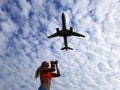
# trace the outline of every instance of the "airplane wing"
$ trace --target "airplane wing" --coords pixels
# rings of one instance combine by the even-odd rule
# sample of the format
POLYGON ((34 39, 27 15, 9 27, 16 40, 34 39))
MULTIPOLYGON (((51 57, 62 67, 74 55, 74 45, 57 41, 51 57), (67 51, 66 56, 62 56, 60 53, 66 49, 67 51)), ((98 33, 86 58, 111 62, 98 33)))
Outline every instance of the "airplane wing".
POLYGON ((50 38, 58 36, 58 33, 54 33, 56 34, 53 34, 47 37, 50 38))
POLYGON ((77 36, 86 37, 84 35, 74 32, 69 33, 72 35, 70 36, 77 36))

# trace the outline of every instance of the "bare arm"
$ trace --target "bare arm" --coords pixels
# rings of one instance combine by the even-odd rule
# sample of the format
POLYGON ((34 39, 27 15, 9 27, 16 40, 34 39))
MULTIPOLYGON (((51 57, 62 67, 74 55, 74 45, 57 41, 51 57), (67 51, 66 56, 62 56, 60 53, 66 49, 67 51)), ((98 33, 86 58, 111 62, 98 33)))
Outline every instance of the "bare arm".
POLYGON ((57 73, 52 73, 52 76, 55 77, 59 77, 60 76, 60 72, 58 66, 58 61, 56 61, 56 67, 57 73))

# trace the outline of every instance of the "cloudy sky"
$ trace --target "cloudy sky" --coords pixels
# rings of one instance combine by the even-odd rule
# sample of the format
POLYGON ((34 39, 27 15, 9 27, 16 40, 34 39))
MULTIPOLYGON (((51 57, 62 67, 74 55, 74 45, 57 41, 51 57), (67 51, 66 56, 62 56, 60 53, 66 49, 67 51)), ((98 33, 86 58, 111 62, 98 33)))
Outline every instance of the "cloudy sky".
POLYGON ((119 56, 120 50, 120 0, 0 0, 0 90, 37 90, 40 84, 39 79, 35 80, 34 77, 35 70, 40 66, 42 61, 47 60, 45 61, 58 60, 59 62, 59 66, 61 74, 61 77, 53 79, 51 85, 51 90, 120 90, 120 54, 119 56), (56 32, 57 27, 61 29, 62 25, 61 20, 61 15, 64 11, 66 18, 66 25, 68 29, 72 26, 74 31, 82 34, 86 36, 86 38, 76 37, 68 37, 68 45, 75 50, 64 51, 60 50, 63 46, 64 48, 63 38, 59 37, 48 39, 47 37, 52 34, 56 32))

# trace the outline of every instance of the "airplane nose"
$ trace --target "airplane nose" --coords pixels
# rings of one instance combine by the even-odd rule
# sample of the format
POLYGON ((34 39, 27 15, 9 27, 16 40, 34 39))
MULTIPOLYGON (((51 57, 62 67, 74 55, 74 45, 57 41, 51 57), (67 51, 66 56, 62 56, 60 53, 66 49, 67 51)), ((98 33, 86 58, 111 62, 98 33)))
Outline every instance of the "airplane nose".
POLYGON ((62 13, 62 17, 64 17, 64 13, 62 13))

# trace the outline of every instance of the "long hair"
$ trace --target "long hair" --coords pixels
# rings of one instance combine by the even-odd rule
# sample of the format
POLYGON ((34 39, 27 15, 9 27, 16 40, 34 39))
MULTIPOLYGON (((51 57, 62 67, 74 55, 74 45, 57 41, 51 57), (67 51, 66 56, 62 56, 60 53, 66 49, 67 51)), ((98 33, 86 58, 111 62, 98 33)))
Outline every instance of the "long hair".
POLYGON ((40 75, 40 67, 38 67, 35 73, 35 74, 34 78, 37 79, 40 75))
POLYGON ((45 60, 44 62, 42 62, 41 66, 36 69, 38 70, 36 70, 34 78, 37 79, 39 76, 40 78, 40 68, 43 67, 46 62, 45 60))

